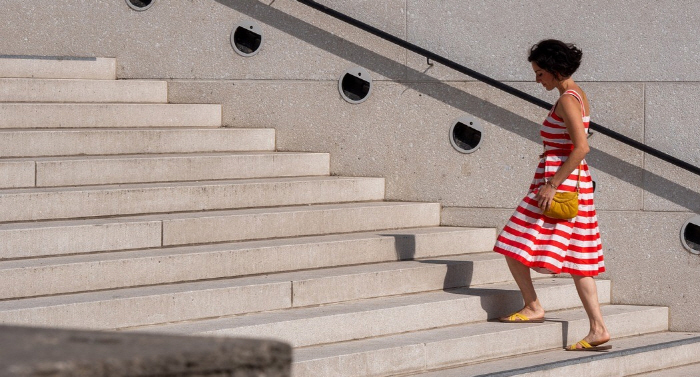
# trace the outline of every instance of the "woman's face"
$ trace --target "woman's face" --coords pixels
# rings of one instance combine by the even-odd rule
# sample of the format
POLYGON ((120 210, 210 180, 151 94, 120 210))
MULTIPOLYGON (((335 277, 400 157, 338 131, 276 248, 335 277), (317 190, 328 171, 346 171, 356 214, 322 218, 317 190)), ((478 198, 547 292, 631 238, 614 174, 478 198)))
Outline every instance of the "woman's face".
POLYGON ((541 68, 534 62, 532 62, 532 67, 536 77, 536 82, 542 84, 548 92, 553 89, 556 88, 559 82, 553 74, 541 68))

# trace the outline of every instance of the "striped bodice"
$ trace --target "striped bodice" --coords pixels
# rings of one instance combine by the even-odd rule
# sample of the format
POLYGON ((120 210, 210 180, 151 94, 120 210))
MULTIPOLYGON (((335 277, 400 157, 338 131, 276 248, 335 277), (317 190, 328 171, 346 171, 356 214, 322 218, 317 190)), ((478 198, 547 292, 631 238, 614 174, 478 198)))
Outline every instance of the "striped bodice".
MULTIPOLYGON (((540 129, 540 134, 543 140, 544 150, 546 154, 564 155, 568 155, 574 146, 568 133, 563 119, 558 116, 555 112, 558 100, 549 112, 540 129)), ((561 95, 571 95, 577 99, 581 105, 582 114, 585 114, 585 108, 582 97, 574 90, 568 90, 561 95)), ((591 116, 585 115, 581 118, 587 135, 591 116)))

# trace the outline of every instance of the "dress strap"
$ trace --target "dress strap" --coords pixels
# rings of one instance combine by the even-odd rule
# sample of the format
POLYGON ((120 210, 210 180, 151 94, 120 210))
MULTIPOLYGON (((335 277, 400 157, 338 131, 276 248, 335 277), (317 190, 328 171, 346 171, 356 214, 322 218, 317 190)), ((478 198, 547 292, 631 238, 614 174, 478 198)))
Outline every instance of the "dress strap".
POLYGON ((573 96, 580 104, 581 105, 582 117, 585 117, 585 106, 582 98, 579 93, 572 89, 566 91, 561 95, 568 95, 566 94, 573 96))

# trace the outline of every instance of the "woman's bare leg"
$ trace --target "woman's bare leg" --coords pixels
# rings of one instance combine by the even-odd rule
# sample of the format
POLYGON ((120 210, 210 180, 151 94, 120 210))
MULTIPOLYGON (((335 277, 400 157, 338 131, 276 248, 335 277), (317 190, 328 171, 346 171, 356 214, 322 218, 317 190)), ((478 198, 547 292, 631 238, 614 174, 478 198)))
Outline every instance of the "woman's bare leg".
MULTIPOLYGON (((510 257, 505 257, 510 270, 522 294, 525 305, 523 309, 519 313, 531 319, 538 319, 544 317, 545 312, 537 297, 530 273, 530 269, 520 262, 510 257)), ((505 319, 508 317, 504 317, 500 319, 505 319)))
MULTIPOLYGON (((611 338, 604 322, 598 299, 596 281, 591 277, 575 276, 574 274, 573 278, 580 298, 588 316, 590 324, 590 329, 589 334, 583 339, 593 346, 605 343, 611 338)), ((577 348, 581 348, 579 345, 577 348)))

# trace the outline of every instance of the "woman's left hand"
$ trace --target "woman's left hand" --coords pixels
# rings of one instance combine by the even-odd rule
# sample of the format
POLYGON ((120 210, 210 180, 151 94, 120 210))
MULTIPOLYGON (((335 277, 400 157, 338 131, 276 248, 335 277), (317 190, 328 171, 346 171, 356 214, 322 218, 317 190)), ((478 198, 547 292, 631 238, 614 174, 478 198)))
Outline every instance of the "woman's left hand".
POLYGON ((543 212, 549 209, 554 196, 556 193, 556 189, 545 183, 541 185, 535 197, 538 203, 538 206, 543 212))

